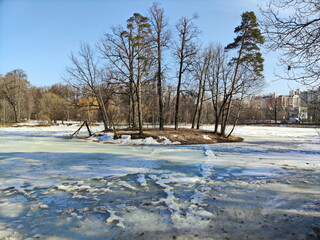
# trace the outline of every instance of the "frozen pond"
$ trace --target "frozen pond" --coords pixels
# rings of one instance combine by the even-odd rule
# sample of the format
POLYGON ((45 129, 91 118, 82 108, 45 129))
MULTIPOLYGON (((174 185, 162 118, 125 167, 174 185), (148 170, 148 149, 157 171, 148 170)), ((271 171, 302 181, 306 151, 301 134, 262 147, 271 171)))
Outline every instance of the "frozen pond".
POLYGON ((311 128, 265 127, 246 126, 237 128, 234 134, 245 138, 245 142, 208 145, 194 145, 190 146, 166 145, 135 146, 106 144, 77 140, 68 140, 64 137, 74 132, 78 126, 59 126, 61 127, 0 128, 0 239, 182 239, 320 239, 320 138, 316 130, 311 128))

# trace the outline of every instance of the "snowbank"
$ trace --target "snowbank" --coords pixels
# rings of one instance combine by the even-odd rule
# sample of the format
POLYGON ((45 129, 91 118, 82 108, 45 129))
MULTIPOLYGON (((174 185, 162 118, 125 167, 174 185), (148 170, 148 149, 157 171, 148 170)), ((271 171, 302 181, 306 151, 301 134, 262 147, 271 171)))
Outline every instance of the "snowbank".
POLYGON ((131 139, 131 135, 122 135, 120 139, 114 139, 114 134, 112 133, 108 133, 101 135, 97 136, 93 136, 90 138, 92 141, 106 143, 114 144, 131 145, 177 145, 182 143, 176 141, 172 142, 167 138, 163 136, 159 136, 158 139, 161 141, 158 141, 151 137, 148 137, 144 139, 131 139))

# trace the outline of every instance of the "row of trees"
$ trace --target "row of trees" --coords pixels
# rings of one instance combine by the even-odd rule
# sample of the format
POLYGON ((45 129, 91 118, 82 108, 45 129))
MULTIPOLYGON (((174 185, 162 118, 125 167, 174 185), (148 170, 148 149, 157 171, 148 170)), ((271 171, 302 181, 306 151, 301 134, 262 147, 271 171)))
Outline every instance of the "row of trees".
MULTIPOLYGON (((13 70, 0 78, 1 83, 0 118, 1 123, 19 122, 30 119, 54 122, 58 120, 74 120, 81 121, 86 120, 90 122, 102 121, 103 117, 99 109, 97 99, 90 96, 90 90, 82 89, 82 90, 66 85, 60 84, 56 84, 49 87, 39 87, 31 86, 23 70, 13 70), (11 100, 7 100, 6 95, 11 100)), ((209 98, 203 94, 203 81, 199 77, 200 84, 197 89, 193 89, 196 94, 183 94, 181 98, 181 107, 184 111, 180 113, 181 122, 186 123, 191 123, 194 128, 198 128, 202 124, 212 124, 216 113, 211 110, 218 105, 215 104, 217 96, 213 99, 209 99, 199 100, 202 98, 209 98)), ((236 107, 241 104, 243 110, 241 115, 238 120, 243 123, 249 120, 264 121, 272 120, 274 117, 273 111, 268 108, 260 108, 252 107, 248 101, 240 102, 243 100, 236 98, 232 104, 236 107)), ((143 111, 145 123, 154 126, 158 125, 158 109, 154 106, 159 101, 154 85, 146 89, 143 98, 143 111)), ((115 119, 114 123, 123 125, 127 124, 127 103, 123 94, 114 94, 113 98, 109 102, 108 113, 115 119)), ((175 105, 176 101, 175 97, 176 91, 175 87, 171 85, 165 85, 163 88, 163 104, 166 110, 163 119, 164 123, 169 124, 174 124, 175 120, 175 105)), ((199 65, 199 76, 206 65, 199 65)), ((225 54, 221 46, 219 50, 216 54, 225 54)), ((217 83, 209 80, 209 86, 217 83)), ((232 115, 231 119, 234 121, 236 115, 232 115)), ((232 112, 236 112, 237 109, 232 108, 232 112)), ((210 47, 208 51, 214 51, 210 47)), ((220 59, 220 56, 214 59, 220 59)))
MULTIPOLYGON (((40 88, 29 85, 25 73, 21 70, 15 70, 7 74, 11 78, 7 79, 1 78, 3 84, 5 83, 7 87, 3 90, 4 84, 1 89, 5 94, 0 101, 0 123, 23 121, 23 120, 28 119, 44 120, 54 122, 57 120, 87 120, 90 122, 101 121, 102 117, 97 106, 97 101, 93 98, 85 98, 75 89, 66 85, 57 84, 50 87, 40 88), (25 85, 21 84, 21 79, 17 78, 12 78, 16 74, 23 77, 25 85), (8 96, 12 104, 4 97, 8 96), (13 80, 16 79, 16 82, 9 82, 13 80)), ((181 100, 181 105, 184 110, 181 114, 184 123, 192 123, 193 127, 199 127, 200 123, 211 124, 215 117, 212 111, 213 105, 212 101, 204 101, 200 105, 197 96, 191 95, 184 95, 181 100), (202 110, 198 111, 200 107, 202 110)), ((288 120, 289 113, 280 106, 280 101, 274 100, 271 107, 263 107, 255 105, 246 99, 241 106, 243 110, 239 120, 240 124, 250 121, 266 122, 268 121, 281 122, 284 118, 288 120)), ((175 100, 174 96, 175 90, 173 86, 169 86, 168 88, 164 88, 163 102, 166 110, 164 117, 164 122, 170 124, 174 124, 175 100)), ((157 116, 158 112, 154 105, 158 99, 154 91, 150 89, 149 93, 144 98, 147 104, 144 104, 143 109, 146 121, 153 126, 157 124, 157 116)), ((116 124, 126 124, 127 120, 125 116, 127 115, 124 103, 117 106, 112 100, 109 112, 117 119, 116 124)), ((308 115, 311 121, 319 122, 319 108, 317 99, 313 99, 305 105, 309 110, 308 115)), ((233 104, 239 104, 240 99, 236 99, 233 104)), ((122 103, 121 97, 116 102, 122 103)), ((200 84, 198 91, 202 89, 200 84)), ((199 97, 204 97, 201 93, 199 97)))
POLYGON ((172 31, 161 7, 155 3, 148 11, 148 18, 136 12, 128 19, 125 27, 112 27, 110 33, 105 34, 94 47, 82 43, 78 54, 71 54, 71 65, 67 70, 65 81, 71 86, 76 89, 85 97, 95 99, 106 129, 114 125, 116 119, 109 107, 113 104, 120 108, 124 107, 127 113, 125 117, 130 128, 139 128, 139 133, 143 134, 143 125, 146 120, 147 111, 145 106, 151 102, 160 130, 164 129, 165 120, 165 116, 169 114, 174 118, 175 129, 178 129, 180 122, 192 122, 192 127, 199 127, 205 103, 211 101, 211 123, 215 123, 215 132, 219 132, 224 135, 230 135, 225 130, 232 117, 234 124, 241 111, 241 99, 251 91, 261 86, 263 79, 263 59, 261 55, 259 45, 263 44, 264 40, 260 32, 254 12, 246 12, 242 14, 241 24, 235 29, 236 37, 233 42, 224 48, 215 43, 201 49, 198 37, 199 31, 195 24, 196 16, 190 18, 182 17, 176 24, 172 31), (186 99, 191 100, 188 109, 181 107, 186 99), (190 112, 191 119, 185 119, 183 113, 190 112), (234 52, 230 56, 226 51, 234 52), (165 104, 167 97, 169 105, 165 104), (236 96, 238 101, 233 101, 236 96))
POLYGON ((67 86, 59 85, 53 85, 52 87, 40 88, 32 86, 28 80, 27 75, 22 69, 17 69, 8 73, 4 76, 0 76, 0 119, 2 123, 11 122, 20 122, 28 119, 47 120, 51 121, 61 119, 66 119, 68 118, 64 113, 68 105, 61 92, 62 89, 67 89, 67 86))
MULTIPOLYGON (((215 123, 215 131, 227 136, 226 128, 227 124, 236 123, 244 106, 243 101, 245 96, 261 87, 263 83, 263 61, 259 46, 264 43, 254 12, 246 12, 242 14, 241 23, 235 30, 236 37, 232 43, 225 47, 215 44, 202 47, 198 38, 199 31, 195 23, 197 15, 190 18, 182 17, 172 29, 164 14, 164 10, 154 3, 146 16, 136 13, 127 20, 126 26, 112 27, 110 33, 105 34, 93 47, 83 42, 77 54, 70 55, 71 63, 66 72, 64 79, 67 85, 57 85, 44 89, 32 87, 27 80, 25 73, 20 70, 15 70, 1 77, 0 83, 2 118, 7 115, 16 121, 24 118, 73 119, 86 118, 90 120, 103 120, 106 130, 118 124, 126 124, 130 127, 139 129, 141 135, 143 131, 143 124, 151 122, 163 129, 165 124, 174 124, 177 130, 180 123, 192 123, 193 128, 199 128, 201 123, 215 123)), ((286 51, 288 57, 302 55, 301 59, 292 58, 287 67, 287 71, 304 68, 304 74, 310 73, 309 78, 317 82, 318 51, 309 52, 307 46, 317 48, 318 40, 310 29, 317 24, 319 18, 310 19, 312 15, 302 15, 302 9, 306 12, 317 8, 317 1, 283 0, 279 6, 277 2, 271 2, 268 9, 261 10, 266 17, 262 24, 267 37, 270 49, 281 48, 286 51), (304 4, 293 17, 295 19, 281 19, 275 9, 290 6, 300 6, 304 4), (286 34, 285 30, 294 25, 298 25, 291 31, 286 34), (305 65, 308 55, 313 65, 305 65), (297 45, 291 41, 289 37, 297 38, 297 45), (299 35, 295 31, 306 34, 299 35), (306 46, 307 40, 312 42, 306 46)), ((300 72, 303 79, 307 77, 300 72)))

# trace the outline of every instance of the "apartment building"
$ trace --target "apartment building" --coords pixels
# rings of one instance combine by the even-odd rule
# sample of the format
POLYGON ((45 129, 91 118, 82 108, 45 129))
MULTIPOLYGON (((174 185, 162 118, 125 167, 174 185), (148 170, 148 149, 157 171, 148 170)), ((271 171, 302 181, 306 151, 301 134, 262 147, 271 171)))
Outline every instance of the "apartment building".
POLYGON ((298 119, 304 121, 320 121, 320 89, 316 90, 311 90, 303 91, 298 89, 296 90, 290 91, 288 95, 282 95, 275 93, 263 95, 251 95, 248 100, 250 107, 262 109, 273 109, 276 111, 286 111, 286 119, 298 119))

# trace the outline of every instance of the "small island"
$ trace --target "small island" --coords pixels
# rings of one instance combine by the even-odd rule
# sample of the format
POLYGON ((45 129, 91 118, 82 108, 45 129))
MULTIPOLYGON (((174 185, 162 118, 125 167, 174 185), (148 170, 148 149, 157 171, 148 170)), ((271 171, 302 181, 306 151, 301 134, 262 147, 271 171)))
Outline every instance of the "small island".
POLYGON ((119 138, 124 135, 126 136, 129 135, 131 136, 131 139, 141 139, 152 138, 160 143, 166 139, 170 140, 171 143, 178 142, 183 145, 202 144, 208 144, 228 142, 239 142, 243 141, 243 138, 234 136, 226 137, 219 134, 214 133, 213 131, 198 129, 180 128, 178 131, 173 128, 166 128, 161 131, 156 128, 148 128, 143 131, 143 135, 141 136, 138 130, 126 129, 122 129, 117 132, 119 138))
POLYGON ((220 133, 216 133, 215 131, 211 131, 206 129, 182 128, 177 129, 168 127, 161 130, 158 128, 145 128, 141 129, 127 128, 121 128, 117 130, 113 127, 112 129, 106 129, 102 131, 94 133, 90 130, 90 127, 86 120, 83 124, 71 135, 67 138, 72 139, 73 137, 78 135, 82 128, 88 130, 89 137, 80 137, 80 139, 89 140, 96 142, 102 142, 108 144, 115 144, 138 145, 150 145, 154 144, 171 145, 171 144, 178 145, 209 144, 229 142, 240 142, 244 140, 243 138, 230 135, 226 136, 220 133))

